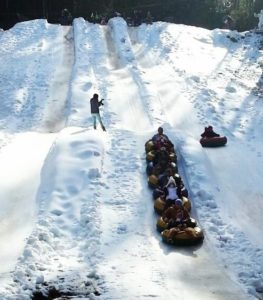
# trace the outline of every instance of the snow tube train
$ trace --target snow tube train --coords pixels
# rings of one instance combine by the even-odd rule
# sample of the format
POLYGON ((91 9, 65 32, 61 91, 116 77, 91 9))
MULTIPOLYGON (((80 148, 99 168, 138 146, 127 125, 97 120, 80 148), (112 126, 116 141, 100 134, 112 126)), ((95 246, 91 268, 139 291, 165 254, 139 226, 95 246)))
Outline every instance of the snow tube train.
POLYGON ((145 143, 146 163, 146 173, 148 177, 148 186, 154 191, 152 192, 154 203, 153 207, 155 211, 159 216, 156 225, 156 229, 161 235, 162 241, 167 244, 177 246, 186 246, 195 245, 202 242, 204 238, 203 230, 198 226, 196 221, 190 216, 191 206, 191 202, 188 196, 188 192, 184 185, 183 181, 178 172, 177 163, 177 155, 173 144, 166 135, 158 134, 145 143), (171 183, 173 183, 176 188, 178 199, 174 200, 169 200, 167 194, 171 183), (168 210, 174 211, 175 215, 179 214, 183 211, 184 218, 182 218, 178 221, 175 217, 167 218, 168 210), (163 144, 158 142, 158 138, 166 140, 163 144))

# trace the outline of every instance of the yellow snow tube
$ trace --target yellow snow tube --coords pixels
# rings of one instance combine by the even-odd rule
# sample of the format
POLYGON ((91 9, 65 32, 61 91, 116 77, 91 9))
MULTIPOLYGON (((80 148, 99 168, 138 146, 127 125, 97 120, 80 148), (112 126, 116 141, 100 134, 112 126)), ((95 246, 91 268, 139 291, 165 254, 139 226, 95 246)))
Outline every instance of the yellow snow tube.
POLYGON ((154 188, 156 188, 158 185, 158 180, 157 176, 154 175, 150 175, 148 178, 148 183, 149 187, 154 188))
MULTIPOLYGON (((156 225, 157 231, 161 232, 167 229, 168 229, 168 223, 165 222, 161 216, 157 221, 156 225)), ((195 219, 191 218, 190 219, 188 222, 189 225, 188 226, 192 228, 196 227, 196 223, 195 219)))
POLYGON ((161 216, 157 221, 157 222, 156 226, 158 231, 161 232, 166 229, 168 228, 168 223, 165 222, 161 216))
MULTIPOLYGON (((165 207, 165 202, 166 204, 165 200, 164 200, 160 197, 158 197, 154 202, 154 209, 160 216, 163 212, 165 207)), ((187 198, 186 197, 182 197, 183 205, 186 210, 190 212, 191 208, 191 201, 187 198)))
POLYGON ((197 226, 193 228, 189 227, 182 229, 176 228, 166 229, 161 233, 163 242, 164 242, 171 245, 180 245, 184 246, 189 245, 194 245, 199 243, 203 241, 204 238, 203 231, 197 226))
POLYGON ((147 153, 154 149, 154 144, 152 140, 150 140, 146 142, 145 145, 145 152, 147 153))
POLYGON ((153 150, 149 151, 146 155, 146 160, 149 161, 153 161, 153 160, 155 156, 155 152, 156 151, 153 150))
MULTIPOLYGON (((146 159, 149 163, 149 161, 153 161, 154 157, 155 159, 156 151, 154 150, 149 151, 146 155, 146 159)), ((177 161, 177 157, 175 153, 176 152, 171 152, 169 153, 170 161, 176 163, 177 161)))

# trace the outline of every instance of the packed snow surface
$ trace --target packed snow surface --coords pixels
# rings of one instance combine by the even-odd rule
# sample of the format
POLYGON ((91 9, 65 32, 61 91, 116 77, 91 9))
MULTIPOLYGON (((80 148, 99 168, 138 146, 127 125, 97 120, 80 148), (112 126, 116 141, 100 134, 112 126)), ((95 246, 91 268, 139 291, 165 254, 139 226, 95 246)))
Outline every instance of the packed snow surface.
POLYGON ((254 32, 238 32, 218 29, 210 30, 190 26, 160 22, 129 28, 125 21, 118 17, 110 20, 106 26, 90 23, 81 18, 75 19, 72 27, 48 24, 44 19, 19 23, 10 29, 0 33, 0 166, 0 298, 4 300, 29 299, 57 292, 56 298, 62 296, 77 299, 97 299, 108 300, 127 299, 234 300, 263 299, 263 241, 262 237, 263 219, 263 145, 262 141, 263 123, 263 36, 254 32), (188 190, 193 207, 193 215, 206 236, 202 245, 187 247, 175 247, 164 244, 156 228, 157 217, 153 209, 152 193, 147 184, 145 153, 144 145, 161 125, 177 149, 179 172, 188 190), (215 131, 228 138, 227 146, 218 148, 202 148, 199 142, 200 135, 206 125, 213 125, 215 131), (107 131, 103 132, 99 125, 93 129, 89 100, 95 92, 104 100, 101 115, 107 131))

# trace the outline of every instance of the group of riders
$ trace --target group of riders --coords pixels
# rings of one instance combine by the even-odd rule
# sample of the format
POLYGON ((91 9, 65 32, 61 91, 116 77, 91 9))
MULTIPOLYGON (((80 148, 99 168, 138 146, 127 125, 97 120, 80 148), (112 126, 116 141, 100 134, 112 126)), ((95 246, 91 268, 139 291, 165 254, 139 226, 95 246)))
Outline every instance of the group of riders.
MULTIPOLYGON (((146 159, 147 163, 146 172, 148 176, 148 184, 153 190, 154 208, 157 213, 161 215, 157 222, 157 230, 161 233, 163 241, 170 244, 183 245, 192 245, 202 241, 204 237, 203 231, 199 227, 194 219, 190 216, 191 202, 188 198, 188 192, 178 171, 177 164, 177 156, 175 150, 174 145, 164 132, 163 128, 159 127, 157 133, 149 140, 145 143, 146 159)), ((201 135, 202 139, 207 140, 211 143, 211 140, 218 142, 218 140, 222 140, 221 145, 225 145, 227 139, 214 132, 213 127, 209 124, 201 135)), ((206 146, 221 146, 219 144, 215 144, 206 146)))
POLYGON ((164 132, 162 127, 159 127, 157 132, 145 145, 147 165, 146 171, 148 176, 148 185, 153 188, 153 196, 154 200, 159 199, 165 204, 160 212, 162 220, 165 224, 165 229, 172 229, 170 234, 175 235, 180 231, 185 230, 189 227, 195 227, 196 225, 190 215, 189 210, 189 200, 187 206, 184 201, 188 196, 188 192, 184 185, 182 178, 178 173, 177 163, 177 159, 173 143, 170 140, 164 132))

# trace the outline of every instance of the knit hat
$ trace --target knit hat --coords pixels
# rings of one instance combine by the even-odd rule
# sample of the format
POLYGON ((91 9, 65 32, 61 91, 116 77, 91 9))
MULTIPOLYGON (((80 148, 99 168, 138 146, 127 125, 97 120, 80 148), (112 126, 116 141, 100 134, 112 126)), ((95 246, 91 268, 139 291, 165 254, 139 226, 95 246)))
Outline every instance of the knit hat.
POLYGON ((181 207, 183 206, 183 203, 181 199, 179 198, 178 197, 175 201, 175 204, 181 207))

